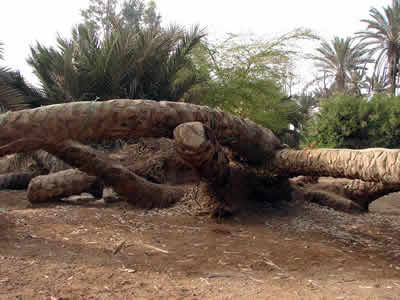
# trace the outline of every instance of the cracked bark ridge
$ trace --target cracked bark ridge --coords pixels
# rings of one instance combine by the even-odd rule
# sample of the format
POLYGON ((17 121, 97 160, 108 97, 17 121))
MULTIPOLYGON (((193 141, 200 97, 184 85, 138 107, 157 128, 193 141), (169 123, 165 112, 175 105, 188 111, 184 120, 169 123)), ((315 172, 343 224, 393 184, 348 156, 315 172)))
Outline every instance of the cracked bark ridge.
POLYGON ((92 194, 96 199, 102 198, 104 184, 94 176, 90 176, 85 173, 75 169, 66 170, 46 175, 38 176, 32 179, 28 187, 27 199, 32 203, 38 203, 55 201, 68 196, 79 194, 86 192, 92 194))
POLYGON ((58 144, 46 146, 45 150, 61 159, 70 165, 90 175, 95 176, 104 182, 105 186, 111 186, 116 193, 129 202, 137 206, 146 208, 161 207, 167 207, 174 203, 183 197, 185 191, 181 187, 164 184, 158 184, 152 183, 137 175, 123 166, 118 162, 111 160, 105 154, 90 147, 81 144, 75 141, 69 140, 58 144))

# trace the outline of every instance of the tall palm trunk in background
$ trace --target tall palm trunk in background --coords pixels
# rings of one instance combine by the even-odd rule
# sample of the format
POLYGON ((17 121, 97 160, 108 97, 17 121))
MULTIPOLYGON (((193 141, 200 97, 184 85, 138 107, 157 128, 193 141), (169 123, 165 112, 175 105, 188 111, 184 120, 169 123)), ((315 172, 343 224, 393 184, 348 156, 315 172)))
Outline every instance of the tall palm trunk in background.
POLYGON ((370 52, 376 56, 374 75, 381 76, 386 74, 389 78, 389 91, 391 95, 396 95, 396 84, 398 71, 397 66, 399 62, 400 42, 400 0, 393 0, 391 6, 383 7, 383 12, 382 12, 375 8, 370 8, 370 19, 361 21, 367 24, 367 28, 365 31, 357 32, 358 37, 370 48, 370 52))

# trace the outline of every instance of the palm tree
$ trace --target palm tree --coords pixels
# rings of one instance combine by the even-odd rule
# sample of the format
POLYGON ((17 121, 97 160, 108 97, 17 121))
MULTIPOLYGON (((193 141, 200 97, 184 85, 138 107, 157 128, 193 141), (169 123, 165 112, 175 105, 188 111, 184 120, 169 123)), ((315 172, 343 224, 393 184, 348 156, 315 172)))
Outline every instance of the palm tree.
POLYGON ((364 82, 365 84, 365 88, 369 89, 368 90, 368 94, 373 95, 377 93, 386 93, 391 88, 390 79, 386 73, 381 73, 383 74, 373 74, 370 76, 366 76, 366 78, 364 82))
MULTIPOLYGON (((14 110, 18 110, 28 108, 32 108, 37 107, 43 105, 50 104, 50 101, 44 97, 41 91, 27 83, 23 77, 18 71, 14 71, 4 66, 0 66, 0 111, 14 110)), ((4 50, 2 41, 0 43, 0 60, 3 60, 3 54, 4 50)))
POLYGON ((386 73, 390 79, 390 91, 393 96, 396 92, 396 86, 397 76, 399 72, 398 66, 400 51, 400 0, 392 0, 392 6, 383 7, 383 12, 381 12, 375 8, 370 8, 370 19, 361 21, 367 23, 367 29, 357 33, 358 37, 368 46, 371 47, 371 53, 376 54, 377 57, 375 65, 374 74, 379 74, 386 73))
POLYGON ((322 41, 320 45, 321 46, 316 49, 319 54, 312 57, 316 62, 317 68, 324 74, 323 79, 332 78, 334 81, 336 91, 343 93, 346 91, 346 86, 350 82, 351 74, 352 72, 365 70, 367 63, 372 62, 368 54, 368 49, 366 49, 364 44, 359 43, 355 44, 353 39, 349 37, 345 38, 335 37, 331 42, 326 41, 322 41))
POLYGON ((185 78, 177 75, 183 68, 190 69, 192 63, 189 57, 190 52, 199 42, 204 35, 203 31, 197 26, 188 31, 179 26, 171 26, 167 28, 150 27, 137 30, 115 19, 112 29, 101 38, 97 32, 87 25, 82 24, 73 29, 71 40, 58 37, 58 49, 51 47, 47 48, 38 42, 35 47, 31 47, 31 55, 28 61, 39 78, 48 97, 61 101, 88 100, 98 97, 105 100, 112 98, 144 98, 158 100, 179 100, 187 90, 202 79, 189 72, 185 78))

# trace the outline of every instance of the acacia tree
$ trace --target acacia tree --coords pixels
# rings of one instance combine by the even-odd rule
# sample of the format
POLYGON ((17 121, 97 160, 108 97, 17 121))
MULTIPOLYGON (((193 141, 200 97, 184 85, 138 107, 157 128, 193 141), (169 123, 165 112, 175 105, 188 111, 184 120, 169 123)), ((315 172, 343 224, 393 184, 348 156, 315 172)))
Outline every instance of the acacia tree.
POLYGON ((400 0, 393 0, 391 6, 382 7, 382 12, 375 8, 370 8, 370 19, 365 19, 361 21, 367 24, 367 29, 357 33, 358 37, 370 48, 371 53, 376 55, 374 74, 382 76, 382 74, 387 74, 390 80, 390 93, 395 96, 396 92, 396 84, 399 71, 398 66, 400 55, 400 0))
POLYGON ((193 87, 184 97, 184 101, 220 108, 244 118, 248 118, 262 125, 277 131, 288 127, 291 115, 295 113, 298 108, 294 101, 287 101, 290 97, 285 93, 286 87, 292 79, 293 75, 291 67, 294 60, 299 54, 293 44, 298 40, 313 38, 312 34, 307 30, 298 29, 273 39, 267 39, 260 37, 230 34, 227 39, 217 43, 205 42, 196 48, 192 56, 197 72, 209 80, 193 87))
POLYGON ((315 60, 315 64, 318 69, 323 75, 316 80, 331 78, 335 86, 335 90, 338 92, 343 93, 347 90, 351 89, 352 84, 354 88, 354 75, 357 73, 363 73, 366 69, 366 64, 371 62, 371 58, 369 56, 369 50, 361 43, 354 43, 354 39, 349 37, 345 38, 341 38, 336 36, 330 42, 323 40, 320 45, 316 50, 318 54, 313 56, 312 59, 315 60))

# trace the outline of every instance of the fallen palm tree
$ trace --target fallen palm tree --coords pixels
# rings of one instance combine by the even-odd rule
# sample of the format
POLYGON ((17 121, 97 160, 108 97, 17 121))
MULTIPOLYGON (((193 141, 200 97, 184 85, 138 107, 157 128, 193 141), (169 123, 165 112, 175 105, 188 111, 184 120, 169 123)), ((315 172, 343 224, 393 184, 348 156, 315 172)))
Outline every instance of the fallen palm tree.
POLYGON ((129 201, 144 206, 165 206, 178 200, 183 193, 179 187, 152 183, 119 164, 101 155, 101 153, 81 144, 87 138, 95 139, 125 137, 172 137, 175 128, 176 149, 185 161, 197 169, 216 191, 223 190, 225 186, 232 186, 234 170, 222 148, 227 147, 238 157, 237 164, 246 166, 248 176, 257 179, 257 189, 265 190, 288 183, 287 178, 296 175, 342 177, 380 183, 384 185, 397 185, 400 181, 399 164, 400 166, 399 150, 377 149, 355 150, 318 149, 314 150, 293 151, 283 148, 277 138, 271 131, 248 120, 244 120, 224 112, 206 107, 182 103, 122 99, 102 102, 80 102, 48 106, 35 109, 10 112, 1 116, 0 147, 0 155, 44 149, 89 175, 96 176, 129 201), (188 125, 184 123, 199 122, 188 125))

